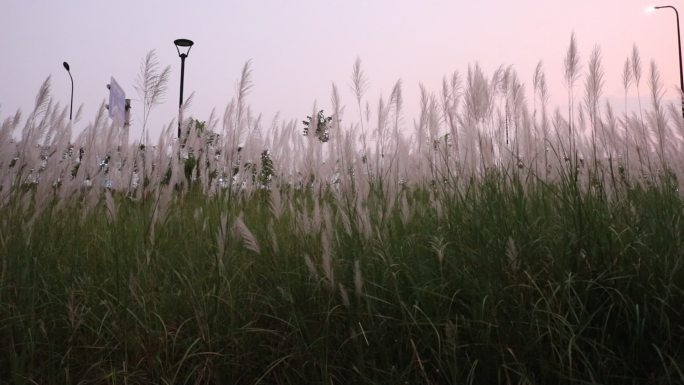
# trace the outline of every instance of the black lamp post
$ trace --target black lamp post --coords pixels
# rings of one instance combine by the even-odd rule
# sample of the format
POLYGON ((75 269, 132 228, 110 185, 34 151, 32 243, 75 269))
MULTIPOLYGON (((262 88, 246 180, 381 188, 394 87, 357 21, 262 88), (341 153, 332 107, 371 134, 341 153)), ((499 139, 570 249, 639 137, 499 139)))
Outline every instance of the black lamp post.
POLYGON ((184 74, 184 66, 185 60, 189 54, 190 50, 194 43, 188 39, 175 39, 174 43, 177 49, 179 56, 181 59, 181 70, 180 87, 179 110, 178 133, 179 140, 181 136, 181 109, 183 101, 184 74), (187 51, 181 53, 180 47, 187 48, 187 51))
MULTIPOLYGON (((677 34, 678 46, 679 58, 680 80, 680 92, 684 93, 684 72, 682 69, 682 51, 680 30, 679 17, 677 9, 673 6, 667 5, 665 6, 654 6, 651 8, 647 9, 647 11, 651 11, 666 8, 670 8, 675 11, 677 26, 677 34)), ((684 118, 684 94, 682 96, 682 115, 684 118)))
POLYGON ((71 92, 70 111, 70 121, 72 120, 73 102, 73 93, 74 89, 73 82, 73 78, 70 72, 70 67, 68 63, 67 62, 63 62, 63 65, 64 67, 67 71, 70 77, 71 81, 71 92))

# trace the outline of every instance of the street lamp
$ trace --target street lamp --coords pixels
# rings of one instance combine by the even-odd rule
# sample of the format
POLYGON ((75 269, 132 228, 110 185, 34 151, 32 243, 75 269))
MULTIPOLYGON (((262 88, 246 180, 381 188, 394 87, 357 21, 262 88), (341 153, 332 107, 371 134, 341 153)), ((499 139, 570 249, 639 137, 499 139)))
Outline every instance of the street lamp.
POLYGON ((66 61, 62 63, 64 67, 68 73, 70 77, 71 81, 71 93, 70 112, 70 121, 72 120, 73 102, 73 92, 74 88, 73 83, 73 78, 70 72, 70 68, 69 64, 66 61))
POLYGON ((665 6, 653 6, 646 9, 647 12, 652 12, 659 9, 667 8, 671 8, 675 12, 677 25, 677 34, 678 46, 679 58, 680 80, 680 90, 683 94, 682 95, 682 115, 684 118, 684 72, 682 69, 682 56, 681 37, 680 32, 679 17, 677 9, 673 6, 667 5, 665 6))
POLYGON ((179 56, 181 59, 181 69, 180 88, 179 109, 178 132, 178 137, 180 140, 181 134, 181 109, 183 101, 184 74, 184 66, 185 60, 189 54, 190 50, 194 43, 188 39, 175 39, 174 43, 177 49, 179 56), (187 48, 187 51, 180 53, 181 46, 183 49, 187 48))

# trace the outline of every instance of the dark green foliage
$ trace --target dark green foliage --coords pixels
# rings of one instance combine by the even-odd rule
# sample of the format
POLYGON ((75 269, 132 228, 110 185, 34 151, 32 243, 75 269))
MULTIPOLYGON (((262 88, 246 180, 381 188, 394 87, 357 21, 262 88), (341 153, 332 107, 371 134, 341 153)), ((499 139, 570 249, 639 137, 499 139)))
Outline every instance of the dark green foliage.
POLYGON ((261 157, 261 167, 259 177, 259 184, 262 186, 269 186, 270 183, 275 172, 273 162, 269 153, 266 149, 261 154, 260 159, 261 157))
POLYGON ((569 183, 548 184, 493 172, 486 177, 465 182, 461 187, 405 187, 394 205, 382 204, 380 186, 372 186, 368 197, 340 196, 332 189, 318 193, 299 189, 259 190, 247 196, 230 192, 214 197, 192 192, 174 201, 163 220, 153 223, 154 199, 137 201, 114 195, 118 215, 108 216, 105 201, 85 215, 79 203, 57 211, 53 204, 31 223, 31 209, 10 206, 0 209, 0 383, 257 384, 671 384, 684 382, 684 281, 682 199, 669 182, 621 190, 611 199, 594 190, 584 191, 569 183), (249 249, 246 238, 232 228, 239 213, 259 243, 260 253, 249 249), (285 209, 276 217, 271 205, 278 193, 285 209), (330 258, 333 284, 325 270, 327 252, 330 258), (359 211, 354 199, 361 199, 369 217, 359 211), (363 287, 355 289, 360 272, 363 287))
POLYGON ((197 166, 197 160, 194 155, 195 154, 189 154, 187 158, 184 163, 184 174, 188 181, 192 180, 193 173, 195 170, 197 166))

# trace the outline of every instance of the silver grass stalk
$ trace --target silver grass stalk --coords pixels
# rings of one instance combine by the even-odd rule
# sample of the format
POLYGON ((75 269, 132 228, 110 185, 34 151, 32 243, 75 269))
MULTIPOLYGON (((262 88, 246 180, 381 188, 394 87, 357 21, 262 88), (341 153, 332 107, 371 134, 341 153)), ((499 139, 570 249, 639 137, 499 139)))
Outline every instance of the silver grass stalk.
POLYGON ((353 233, 351 223, 348 215, 342 211, 338 211, 338 217, 340 221, 341 221, 346 234, 348 235, 352 235, 353 233))
POLYGON ((639 111, 641 131, 642 136, 646 136, 645 131, 645 125, 643 111, 640 94, 640 82, 642 74, 642 68, 641 64, 640 55, 636 44, 633 45, 631 60, 631 66, 633 73, 634 84, 635 84, 637 91, 637 98, 639 107, 639 111))
POLYGON ((242 70, 240 79, 236 85, 236 102, 235 127, 237 131, 237 135, 236 139, 238 140, 237 146, 241 146, 246 142, 249 128, 249 125, 247 117, 249 116, 248 109, 246 102, 246 98, 253 85, 251 78, 251 60, 248 60, 244 65, 242 70))
POLYGON ((509 265, 514 273, 518 270, 520 263, 518 256, 518 252, 513 238, 509 236, 507 240, 506 247, 505 255, 508 257, 509 265))
POLYGON ((343 306, 348 309, 350 307, 350 303, 349 296, 346 289, 342 283, 338 284, 340 296, 343 306))
POLYGON ((601 125, 604 129, 603 146, 608 156, 609 168, 612 184, 607 184, 613 193, 616 192, 615 185, 616 175, 615 171, 620 169, 622 166, 620 156, 620 151, 623 149, 622 144, 622 140, 618 131, 619 124, 612 107, 610 103, 606 100, 605 105, 605 123, 601 125))
MULTIPOLYGON (((633 77, 632 64, 629 57, 625 61, 623 68, 622 80, 624 92, 624 110, 626 116, 628 109, 628 95, 629 89, 633 81, 633 77)), ((624 137, 624 151, 625 163, 629 163, 629 137, 630 135, 629 130, 625 130, 624 137)))
POLYGON ((269 196, 269 208, 272 216, 277 219, 281 218, 284 212, 285 207, 283 204, 280 190, 276 188, 269 196))
POLYGON ((317 279, 319 278, 318 271, 313 261, 309 255, 304 255, 305 264, 310 274, 313 278, 317 279))
MULTIPOLYGON (((632 66, 629 58, 627 58, 623 66, 622 81, 623 88, 625 92, 625 103, 627 103, 627 95, 630 85, 632 84, 633 78, 632 66)), ((625 106, 625 112, 627 109, 625 104, 625 106)))
POLYGON ((650 120, 650 125, 656 140, 657 140, 657 146, 658 156, 660 160, 660 167, 663 172, 667 169, 666 154, 666 136, 667 124, 662 105, 663 89, 659 71, 654 61, 651 61, 650 70, 649 84, 651 92, 651 99, 653 111, 650 120))
POLYGON ((368 81, 361 67, 361 59, 357 57, 353 66, 351 87, 357 102, 361 127, 361 138, 364 153, 366 150, 366 132, 363 117, 361 102, 364 95, 368 88, 368 81))
MULTIPOLYGON (((21 138, 21 146, 19 149, 18 160, 17 162, 19 166, 28 166, 29 170, 31 167, 30 162, 35 159, 34 154, 34 146, 36 144, 36 137, 40 136, 39 127, 37 128, 36 122, 46 111, 50 102, 50 90, 51 78, 49 75, 43 82, 35 99, 34 109, 29 115, 22 131, 21 138)), ((18 178, 21 178, 23 169, 19 169, 18 178)))
POLYGON ((353 274, 354 272, 354 282, 355 294, 358 301, 363 295, 363 286, 364 282, 359 260, 355 260, 354 263, 353 274))
POLYGON ((321 263, 324 276, 328 285, 331 290, 335 288, 335 280, 332 257, 332 229, 325 229, 322 234, 321 239, 322 246, 321 263))
POLYGON ((114 220, 116 220, 118 216, 118 207, 112 195, 111 191, 106 191, 105 193, 106 215, 110 223, 114 222, 114 220))
POLYGON ((274 221, 270 219, 268 226, 268 231, 271 241, 271 246, 273 250, 274 253, 278 254, 280 250, 279 249, 278 237, 276 232, 274 228, 274 221))
POLYGON ((604 74, 601 65, 601 52, 599 47, 595 47, 591 55, 588 66, 588 72, 585 78, 585 105, 588 112, 592 131, 592 148, 594 168, 597 168, 597 156, 596 135, 600 121, 599 110, 599 102, 604 84, 604 74))
POLYGON ((396 184, 399 180, 399 169, 401 166, 401 158, 399 155, 399 142, 401 141, 400 124, 402 117, 403 102, 402 79, 398 79, 394 86, 390 96, 389 107, 393 112, 394 117, 392 127, 392 135, 389 143, 384 151, 389 157, 389 162, 387 166, 387 172, 391 183, 396 184))
POLYGON ((225 255, 226 246, 228 242, 228 238, 227 217, 228 216, 226 212, 220 214, 219 225, 216 231, 216 237, 217 256, 220 261, 225 255))
POLYGON ((414 122, 415 134, 415 141, 417 146, 416 150, 419 158, 423 158, 424 152, 425 142, 428 141, 427 127, 429 118, 428 112, 429 110, 429 100, 430 98, 429 93, 424 85, 420 82, 419 86, 420 90, 420 110, 418 122, 414 122))
POLYGON ((147 54, 140 67, 140 72, 134 87, 140 96, 143 107, 142 126, 142 131, 141 142, 145 137, 147 123, 151 110, 157 105, 161 104, 166 92, 171 70, 170 66, 165 67, 163 70, 159 71, 159 62, 155 50, 151 50, 147 54))
POLYGON ((568 89, 568 123, 568 139, 570 156, 576 156, 574 154, 576 150, 574 140, 575 135, 573 122, 574 110, 574 87, 579 75, 579 55, 577 49, 574 31, 571 35, 570 44, 567 51, 564 63, 564 69, 566 85, 568 89))
POLYGON ((467 115, 476 123, 483 123, 486 118, 490 115, 492 98, 491 91, 488 80, 486 79, 480 66, 476 63, 474 68, 469 66, 467 80, 467 84, 465 94, 465 106, 467 115))
POLYGON ((539 93, 540 85, 542 78, 544 75, 543 69, 543 65, 542 61, 539 61, 536 66, 535 69, 533 76, 533 88, 535 96, 534 100, 533 101, 533 109, 536 114, 536 97, 539 93))
POLYGON ((342 114, 344 108, 341 101, 338 89, 335 83, 331 83, 332 88, 331 92, 332 118, 330 134, 333 139, 330 142, 334 149, 332 151, 339 160, 343 156, 342 135, 343 135, 341 126, 342 114))
POLYGON ((191 119, 186 119, 187 112, 190 108, 194 99, 194 91, 183 101, 180 108, 178 117, 181 128, 182 135, 180 136, 186 138, 190 136, 190 132, 192 128, 193 122, 191 119))
POLYGON ((236 219, 234 223, 234 229, 237 234, 242 240, 244 244, 247 249, 256 253, 260 255, 260 248, 257 239, 248 227, 247 227, 242 218, 244 213, 240 213, 240 215, 236 219))
POLYGON ((457 119, 457 112, 461 93, 460 74, 456 71, 451 76, 450 80, 445 76, 442 83, 442 108, 443 118, 448 128, 448 132, 454 142, 454 152, 459 153, 459 147, 457 119))
POLYGON ((640 55, 637 47, 635 43, 633 46, 631 60, 631 68, 633 72, 633 77, 636 87, 639 87, 642 71, 640 55))

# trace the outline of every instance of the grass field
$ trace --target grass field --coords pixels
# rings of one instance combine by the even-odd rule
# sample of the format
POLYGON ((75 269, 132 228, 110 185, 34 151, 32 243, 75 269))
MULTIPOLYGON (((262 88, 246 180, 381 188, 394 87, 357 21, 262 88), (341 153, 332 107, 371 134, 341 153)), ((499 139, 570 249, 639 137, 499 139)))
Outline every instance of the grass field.
MULTIPOLYGON (((603 72, 597 50, 580 74, 573 38, 566 59, 569 111, 546 111, 548 94, 541 66, 534 76, 532 100, 525 100, 515 71, 505 67, 488 77, 476 66, 446 78, 439 94, 423 91, 420 116, 411 128, 402 117, 401 83, 372 110, 364 111, 364 75, 359 61, 352 69, 359 123, 349 123, 334 87, 329 119, 313 110, 306 137, 299 122, 264 124, 247 109, 250 67, 245 65, 235 98, 221 118, 183 119, 183 140, 169 140, 177 127, 172 123, 154 147, 144 138, 130 145, 102 113, 74 141, 62 134, 71 130, 65 110, 50 101, 48 81, 21 129, 19 116, 4 120, 0 133, 0 383, 21 384, 684 384, 684 261, 681 182, 684 174, 681 110, 660 103, 661 85, 655 65, 649 70, 649 102, 630 115, 618 116, 600 102, 603 72), (584 82, 581 100, 574 99, 579 80, 584 82)), ((625 91, 640 88, 641 66, 636 49, 625 62, 625 91)))

